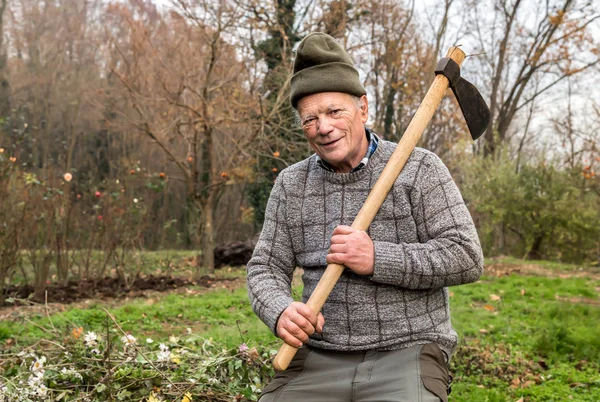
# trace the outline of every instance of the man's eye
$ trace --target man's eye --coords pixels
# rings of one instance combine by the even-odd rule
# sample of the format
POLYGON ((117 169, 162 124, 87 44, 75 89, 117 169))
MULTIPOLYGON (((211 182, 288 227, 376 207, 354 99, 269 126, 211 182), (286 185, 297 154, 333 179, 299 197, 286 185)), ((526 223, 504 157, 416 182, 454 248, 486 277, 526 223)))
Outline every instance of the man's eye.
POLYGON ((304 120, 302 124, 305 125, 303 126, 309 125, 313 123, 315 119, 311 117, 312 118, 308 118, 304 120))
POLYGON ((340 109, 335 109, 331 111, 331 113, 332 115, 336 115, 340 114, 342 110, 340 109))

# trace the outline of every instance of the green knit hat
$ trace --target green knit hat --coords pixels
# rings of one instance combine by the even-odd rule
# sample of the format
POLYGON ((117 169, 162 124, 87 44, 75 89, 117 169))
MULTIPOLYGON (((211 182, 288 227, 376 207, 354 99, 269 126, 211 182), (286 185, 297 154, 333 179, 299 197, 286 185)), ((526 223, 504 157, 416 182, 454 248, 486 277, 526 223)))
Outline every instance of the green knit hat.
POLYGON ((325 92, 342 92, 357 96, 365 95, 366 91, 359 79, 359 75, 351 58, 336 40, 327 34, 316 32, 308 35, 299 44, 296 53, 291 81, 291 91, 290 102, 295 109, 298 102, 302 97, 316 93, 325 92))

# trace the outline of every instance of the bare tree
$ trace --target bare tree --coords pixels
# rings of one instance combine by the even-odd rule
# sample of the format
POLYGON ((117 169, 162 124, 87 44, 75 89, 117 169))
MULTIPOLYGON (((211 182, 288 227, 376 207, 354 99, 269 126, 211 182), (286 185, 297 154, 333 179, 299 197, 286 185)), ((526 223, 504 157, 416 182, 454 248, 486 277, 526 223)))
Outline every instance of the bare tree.
POLYGON ((469 28, 485 57, 475 59, 480 61, 480 74, 492 83, 488 96, 493 121, 484 135, 483 148, 486 155, 493 154, 499 145, 508 138, 510 126, 519 112, 540 96, 556 86, 566 78, 576 76, 598 64, 599 60, 598 54, 590 29, 600 16, 597 9, 597 5, 592 2, 571 0, 549 1, 500 0, 492 2, 470 2, 466 4, 472 11, 469 28))
POLYGON ((6 118, 10 113, 11 108, 10 103, 10 85, 8 80, 6 63, 7 61, 7 55, 5 46, 3 46, 4 36, 4 15, 7 8, 7 0, 1 0, 0 3, 0 119, 6 118))
POLYGON ((129 30, 129 48, 125 48, 115 39, 112 44, 116 57, 113 61, 112 73, 118 76, 127 91, 135 115, 128 116, 129 122, 155 144, 180 173, 175 177, 185 183, 187 196, 186 200, 196 241, 202 250, 202 266, 212 270, 214 266, 213 255, 215 231, 214 209, 225 184, 244 172, 243 168, 249 159, 248 151, 251 143, 250 114, 254 107, 244 87, 243 66, 236 58, 235 47, 227 42, 229 32, 240 18, 240 8, 221 2, 179 0, 175 2, 176 10, 163 19, 152 7, 138 4, 132 11, 124 7, 116 8, 129 30))

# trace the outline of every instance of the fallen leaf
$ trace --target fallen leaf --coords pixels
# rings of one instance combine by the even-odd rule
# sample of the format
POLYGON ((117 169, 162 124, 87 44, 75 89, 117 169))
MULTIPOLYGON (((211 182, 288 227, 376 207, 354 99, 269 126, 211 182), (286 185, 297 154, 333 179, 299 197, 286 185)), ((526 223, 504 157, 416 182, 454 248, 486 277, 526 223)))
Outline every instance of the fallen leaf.
POLYGON ((493 301, 497 301, 501 300, 501 297, 499 296, 494 294, 490 294, 490 299, 493 301))
POLYGON ((520 379, 517 377, 515 377, 511 382, 510 388, 518 388, 521 383, 520 379))
POLYGON ((521 295, 524 296, 526 292, 525 289, 521 289, 521 295))
POLYGON ((524 400, 522 396, 521 398, 520 398, 515 402, 523 402, 524 400))
POLYGON ((485 334, 489 333, 489 331, 485 329, 481 328, 483 329, 479 329, 479 332, 483 334, 485 334))
POLYGON ((491 312, 495 311, 497 309, 493 306, 488 304, 486 304, 482 307, 485 309, 491 312))
POLYGON ((530 386, 535 384, 535 381, 531 380, 529 380, 523 383, 522 388, 526 388, 530 387, 530 386))
POLYGON ((483 385, 480 384, 476 386, 479 388, 483 388, 483 389, 487 388, 483 385))
POLYGON ((450 297, 454 296, 454 292, 450 291, 449 293, 449 297, 450 297))

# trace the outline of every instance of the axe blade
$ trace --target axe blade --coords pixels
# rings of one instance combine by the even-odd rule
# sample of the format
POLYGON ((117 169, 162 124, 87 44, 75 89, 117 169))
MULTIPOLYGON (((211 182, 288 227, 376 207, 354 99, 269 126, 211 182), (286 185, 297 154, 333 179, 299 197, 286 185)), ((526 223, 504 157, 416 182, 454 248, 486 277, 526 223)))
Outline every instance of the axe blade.
POLYGON ((480 93, 475 86, 460 76, 460 66, 453 60, 446 57, 439 60, 435 73, 442 74, 448 78, 452 90, 458 102, 470 132, 472 139, 475 140, 481 136, 485 131, 489 124, 491 119, 491 113, 485 101, 480 93))

